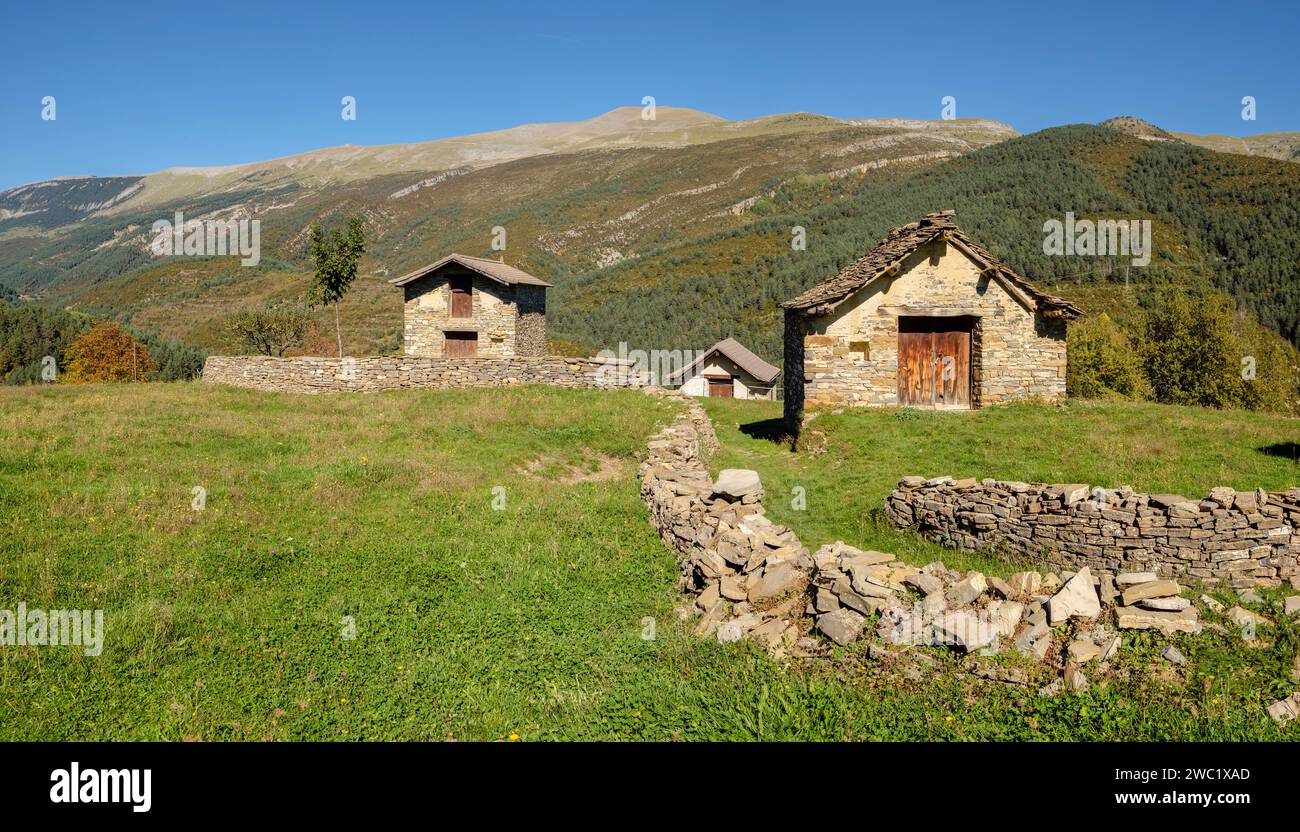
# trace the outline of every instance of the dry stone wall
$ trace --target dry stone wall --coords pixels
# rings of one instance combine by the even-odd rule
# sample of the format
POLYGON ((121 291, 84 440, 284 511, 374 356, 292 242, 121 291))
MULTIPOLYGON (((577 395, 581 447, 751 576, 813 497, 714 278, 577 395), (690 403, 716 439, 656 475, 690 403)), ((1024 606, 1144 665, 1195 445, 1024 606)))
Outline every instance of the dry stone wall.
POLYGON ((749 637, 780 655, 793 648, 800 635, 798 621, 804 613, 812 560, 792 530, 771 521, 764 515, 762 485, 755 471, 724 469, 714 482, 706 466, 706 459, 719 446, 707 416, 699 403, 685 398, 683 413, 649 442, 647 459, 640 466, 641 492, 650 509, 650 520, 666 544, 678 554, 681 571, 678 589, 693 596, 701 614, 695 632, 727 643, 749 637))
MULTIPOLYGON (((754 471, 724 470, 713 481, 705 463, 718 444, 703 407, 689 399, 675 422, 653 437, 640 471, 642 495, 649 507, 651 523, 677 555, 681 570, 679 588, 693 603, 677 608, 684 620, 695 619, 695 633, 724 643, 749 638, 779 656, 833 658, 831 643, 848 648, 864 641, 868 664, 876 671, 919 681, 946 666, 926 649, 943 648, 966 655, 956 673, 1049 696, 1089 690, 1090 679, 1103 681, 1126 669, 1113 667, 1129 631, 1152 630, 1165 637, 1237 628, 1249 642, 1257 629, 1276 626, 1271 618, 1238 605, 1231 607, 1202 592, 1197 605, 1186 587, 1153 571, 1096 572, 1086 566, 1054 572, 1021 571, 1003 578, 949 569, 941 561, 915 567, 888 553, 862 550, 838 541, 809 554, 792 531, 764 517, 761 482, 754 471), (1015 664, 981 660, 1006 649, 1027 660, 1015 664)), ((1074 508, 1088 493, 1086 486, 1040 486, 910 479, 898 490, 919 498, 972 488, 1020 495, 1056 488, 1065 507, 1074 508)), ((1268 706, 1268 714, 1280 724, 1300 716, 1299 691, 1268 706)), ((1158 662, 1174 669, 1189 662, 1174 644, 1165 645, 1158 662)), ((1144 514, 1135 498, 1132 513, 1149 519, 1141 528, 1186 528, 1159 524, 1156 513, 1144 514)), ((1260 609, 1266 602, 1254 592, 1244 589, 1236 597, 1260 609)), ((1300 596, 1291 596, 1281 612, 1300 616, 1300 596)), ((1236 505, 1223 488, 1211 494, 1216 504, 1236 505)), ((1262 516, 1258 495, 1242 496, 1243 511, 1256 496, 1255 514, 1262 516)), ((1134 494, 1128 493, 1117 502, 1119 512, 1134 494)), ((1300 590, 1300 576, 1291 576, 1291 585, 1300 590)), ((932 511, 952 504, 935 500, 932 511)), ((1140 494, 1149 507, 1158 498, 1140 494)), ((1209 590, 1227 599, 1226 588, 1209 590)), ((1191 509, 1179 498, 1180 513, 1191 509)))
POLYGON ((1166 577, 1181 577, 1208 585, 1250 586, 1260 581, 1274 584, 1297 575, 1297 556, 1300 552, 1300 488, 1281 493, 1214 488, 1205 499, 1195 500, 1178 495, 1137 493, 1130 488, 1091 489, 1086 484, 1053 484, 916 476, 904 478, 887 499, 887 512, 898 527, 914 527, 924 536, 959 548, 1003 551, 1039 561, 1056 568, 1076 570, 1087 565, 1099 573, 1152 571, 1166 577))
POLYGON ((363 392, 415 388, 445 389, 533 384, 578 388, 641 387, 644 379, 628 369, 628 363, 614 359, 516 356, 500 358, 425 358, 405 356, 348 358, 239 356, 212 356, 204 364, 203 381, 267 391, 303 393, 342 392, 363 392))

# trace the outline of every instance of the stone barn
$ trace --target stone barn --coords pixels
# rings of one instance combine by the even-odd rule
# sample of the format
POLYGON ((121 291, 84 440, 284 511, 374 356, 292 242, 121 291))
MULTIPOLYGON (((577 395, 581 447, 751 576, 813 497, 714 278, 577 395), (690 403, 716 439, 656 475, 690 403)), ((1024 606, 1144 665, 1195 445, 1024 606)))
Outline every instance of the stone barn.
POLYGON ((702 353, 693 361, 667 378, 666 383, 668 387, 679 387, 683 394, 691 396, 775 400, 776 380, 782 370, 767 363, 734 339, 728 337, 702 353))
POLYGON ((389 281, 404 291, 404 351, 407 356, 437 357, 486 357, 541 356, 547 354, 545 317, 548 282, 499 261, 453 253, 436 262, 389 281))
POLYGON ((963 233, 954 223, 954 211, 943 211, 891 231, 888 238, 833 277, 784 303, 785 418, 790 429, 797 432, 805 405, 904 406, 966 410, 1021 398, 1059 399, 1066 395, 1066 325, 1082 313, 1067 301, 1042 292, 963 233))

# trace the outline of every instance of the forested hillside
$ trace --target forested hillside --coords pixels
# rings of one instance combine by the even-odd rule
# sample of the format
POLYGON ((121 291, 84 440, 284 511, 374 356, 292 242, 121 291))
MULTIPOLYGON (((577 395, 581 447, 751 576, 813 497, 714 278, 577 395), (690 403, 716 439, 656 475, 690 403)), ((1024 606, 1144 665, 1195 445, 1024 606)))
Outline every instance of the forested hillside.
POLYGON ((735 336, 773 362, 781 358, 778 303, 827 278, 881 240, 891 228, 938 209, 956 208, 958 224, 1000 257, 1053 292, 1078 301, 1088 312, 1105 312, 1128 334, 1138 335, 1137 312, 1155 303, 1157 287, 1171 286, 1184 293, 1228 296, 1248 314, 1233 317, 1232 303, 1221 306, 1248 340, 1258 341, 1249 313, 1294 343, 1300 307, 1300 166, 1269 159, 1216 153, 1182 143, 1145 142, 1108 128, 1082 125, 1057 128, 1000 143, 897 181, 867 185, 850 198, 818 206, 797 190, 786 201, 797 208, 687 246, 670 247, 636 261, 579 275, 554 290, 553 333, 598 348, 624 341, 658 348, 704 346, 726 335, 735 336), (1130 257, 1050 256, 1043 253, 1043 223, 1068 212, 1079 218, 1150 218, 1155 241, 1150 265, 1130 267, 1130 257), (793 250, 789 243, 794 226, 806 228, 807 250, 793 250))
MULTIPOLYGON (((52 357, 57 379, 68 365, 66 358, 69 346, 95 322, 90 316, 27 304, 19 306, 0 301, 0 384, 28 384, 52 380, 43 376, 44 363, 52 357)), ((202 350, 161 336, 151 331, 132 330, 131 334, 140 340, 147 351, 154 368, 148 379, 155 381, 171 381, 193 379, 201 373, 205 354, 202 350)))

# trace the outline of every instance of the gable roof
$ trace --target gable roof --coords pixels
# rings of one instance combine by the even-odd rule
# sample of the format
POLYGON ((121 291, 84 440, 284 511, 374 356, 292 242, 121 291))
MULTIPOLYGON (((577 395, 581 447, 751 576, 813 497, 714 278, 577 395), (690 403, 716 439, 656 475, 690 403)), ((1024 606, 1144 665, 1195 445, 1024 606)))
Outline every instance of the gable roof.
POLYGON ((786 309, 801 310, 810 315, 823 314, 832 310, 850 295, 881 276, 897 274, 903 259, 930 242, 941 240, 951 245, 974 262, 982 274, 998 282, 1007 292, 1030 308, 1048 317, 1077 318, 1083 313, 1066 300, 1044 293, 961 231, 953 221, 954 210, 927 214, 922 220, 891 230, 887 238, 833 277, 813 287, 796 297, 781 304, 786 309))
POLYGON ((389 280, 394 286, 404 286, 429 275, 450 264, 454 263, 494 280, 505 285, 521 284, 550 287, 552 284, 505 263, 489 259, 452 253, 433 263, 419 268, 405 275, 389 280))
POLYGON ((674 381, 692 376, 713 354, 721 354, 730 360, 741 369, 762 383, 770 383, 781 373, 780 369, 764 361, 733 338, 726 338, 701 354, 692 363, 669 375, 667 381, 674 381))

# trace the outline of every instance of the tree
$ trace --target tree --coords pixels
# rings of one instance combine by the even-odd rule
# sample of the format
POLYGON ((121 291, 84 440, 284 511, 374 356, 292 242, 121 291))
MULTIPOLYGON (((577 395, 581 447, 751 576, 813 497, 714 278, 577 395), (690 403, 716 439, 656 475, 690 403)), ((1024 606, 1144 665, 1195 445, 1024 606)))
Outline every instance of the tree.
POLYGON ((182 342, 163 338, 157 332, 132 330, 132 334, 145 345, 155 366, 155 370, 150 377, 150 381, 187 381, 201 377, 203 368, 207 354, 205 350, 182 342))
POLYGON ((1126 333, 1104 312, 1094 316, 1086 316, 1070 326, 1068 334, 1068 395, 1086 398, 1098 398, 1114 396, 1129 398, 1141 398, 1145 385, 1142 364, 1126 333))
POLYGON ((68 366, 62 378, 71 383, 138 381, 147 379, 154 369, 154 363, 145 345, 114 321, 101 321, 73 341, 66 351, 68 366))
POLYGON ((1241 372, 1244 352, 1233 331, 1234 306, 1223 294, 1203 292, 1192 296, 1172 286, 1157 293, 1151 306, 1142 313, 1139 327, 1146 373, 1156 400, 1165 403, 1221 408, 1242 406, 1244 397, 1244 384, 1241 372))
POLYGON ((66 348, 92 324, 91 319, 83 315, 35 306, 14 306, 0 301, 0 378, 6 384, 40 383, 47 380, 45 372, 47 357, 52 358, 54 368, 63 368, 66 364, 66 348))
POLYGON ((268 356, 283 356, 287 349, 301 345, 312 322, 303 308, 294 305, 242 311, 229 317, 226 328, 246 346, 268 356))
POLYGON ((313 224, 311 230, 311 247, 316 265, 314 282, 309 295, 310 302, 314 305, 334 305, 339 358, 343 358, 343 350, 338 305, 340 300, 355 279, 360 256, 365 252, 363 219, 358 216, 350 219, 346 233, 335 228, 328 239, 318 224, 313 224))

